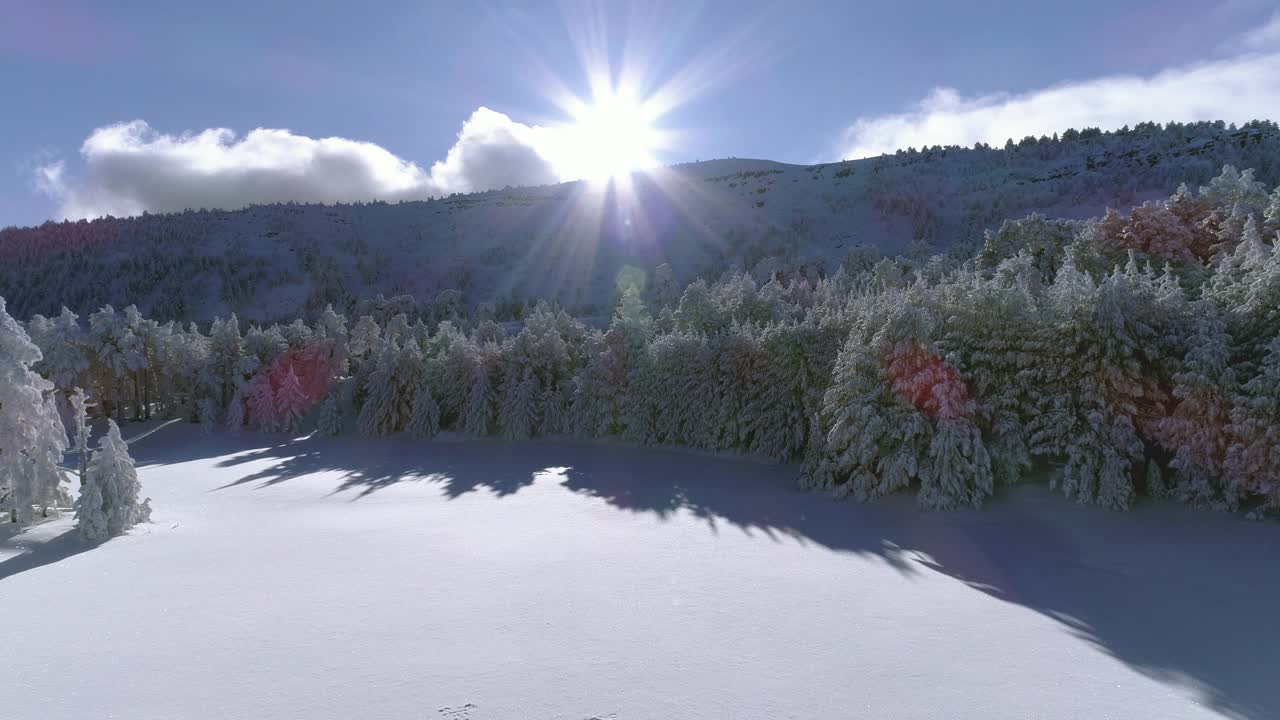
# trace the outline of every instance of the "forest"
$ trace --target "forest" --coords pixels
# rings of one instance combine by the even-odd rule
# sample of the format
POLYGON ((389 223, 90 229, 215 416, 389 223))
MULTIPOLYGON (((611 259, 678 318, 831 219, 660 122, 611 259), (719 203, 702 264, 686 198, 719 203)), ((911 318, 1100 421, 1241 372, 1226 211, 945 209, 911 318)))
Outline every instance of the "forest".
POLYGON ((738 271, 679 287, 669 266, 621 279, 608 325, 587 323, 549 302, 524 304, 515 322, 497 322, 493 304, 417 304, 411 297, 369 300, 354 319, 329 308, 313 318, 272 325, 242 324, 234 314, 203 325, 148 320, 134 307, 104 306, 83 320, 70 310, 19 322, 0 306, 0 462, 11 466, 0 477, 26 479, 0 491, 8 507, 30 517, 31 509, 55 501, 67 439, 64 424, 81 425, 86 414, 124 421, 176 417, 211 431, 432 436, 444 431, 509 438, 565 435, 758 454, 797 465, 801 485, 864 501, 903 491, 931 510, 978 506, 1013 482, 1047 481, 1078 502, 1124 510, 1144 498, 1167 498, 1262 518, 1280 511, 1280 192, 1229 165, 1205 185, 1084 222, 1031 216, 1004 222, 973 256, 882 257, 872 248, 856 246, 833 274, 799 266, 777 268, 765 283, 738 271))

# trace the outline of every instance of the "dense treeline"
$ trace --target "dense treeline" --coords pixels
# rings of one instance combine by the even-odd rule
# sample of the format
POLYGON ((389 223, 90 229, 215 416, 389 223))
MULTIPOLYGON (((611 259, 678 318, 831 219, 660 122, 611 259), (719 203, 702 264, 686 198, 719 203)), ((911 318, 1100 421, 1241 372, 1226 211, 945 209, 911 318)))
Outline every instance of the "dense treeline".
POLYGON ((1123 509, 1140 496, 1170 496, 1198 504, 1260 514, 1280 510, 1280 188, 1272 193, 1251 174, 1228 167, 1206 186, 1086 223, 1034 216, 1006 222, 972 259, 880 257, 860 247, 836 273, 822 277, 783 267, 765 284, 735 272, 677 290, 665 266, 646 284, 625 284, 607 327, 592 327, 545 302, 526 308, 517 328, 495 322, 491 305, 469 313, 459 302, 423 315, 410 300, 378 300, 355 322, 329 308, 312 322, 242 328, 235 315, 202 328, 148 320, 133 309, 102 308, 83 323, 69 310, 54 318, 32 317, 24 329, 42 352, 32 366, 65 398, 84 386, 100 413, 118 418, 181 417, 213 429, 342 432, 427 438, 443 430, 512 438, 565 434, 758 453, 801 464, 803 484, 865 499, 908 490, 931 509, 979 505, 1002 487, 1049 469, 1053 483, 1078 501, 1123 509))

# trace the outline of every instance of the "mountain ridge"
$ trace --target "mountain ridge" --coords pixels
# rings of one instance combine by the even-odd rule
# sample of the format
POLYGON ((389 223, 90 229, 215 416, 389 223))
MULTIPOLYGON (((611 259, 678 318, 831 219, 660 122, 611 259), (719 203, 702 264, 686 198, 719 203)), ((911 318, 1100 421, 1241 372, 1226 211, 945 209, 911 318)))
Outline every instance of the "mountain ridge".
POLYGON ((885 254, 927 254, 952 250, 969 252, 1002 221, 1035 212, 1079 220, 1170 194, 1181 184, 1201 185, 1228 164, 1251 169, 1271 187, 1280 182, 1280 130, 1274 122, 1256 121, 1237 128, 1220 123, 1145 124, 1113 132, 1071 130, 1056 138, 1026 138, 1003 148, 940 146, 842 162, 801 166, 760 159, 728 158, 673 165, 608 184, 584 182, 502 189, 429 200, 325 205, 293 203, 57 223, 0 230, 0 292, 17 314, 55 314, 63 304, 82 314, 106 303, 135 305, 155 318, 202 321, 231 312, 259 321, 314 314, 330 303, 347 308, 378 293, 429 300, 445 290, 459 291, 468 304, 546 298, 584 311, 610 303, 620 274, 648 278, 659 264, 670 264, 678 282, 761 266, 833 271, 851 249, 865 246, 885 254))

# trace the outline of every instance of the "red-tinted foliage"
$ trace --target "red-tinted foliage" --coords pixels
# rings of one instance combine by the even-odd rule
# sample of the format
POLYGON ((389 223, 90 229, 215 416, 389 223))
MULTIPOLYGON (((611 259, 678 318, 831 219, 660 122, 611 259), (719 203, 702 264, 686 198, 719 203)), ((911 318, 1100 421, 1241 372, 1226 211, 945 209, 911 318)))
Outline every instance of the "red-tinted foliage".
POLYGON ((336 366, 330 341, 285 351, 255 375, 245 395, 248 399, 248 421, 255 426, 264 427, 273 426, 278 418, 285 417, 288 410, 296 410, 299 414, 304 413, 325 397, 333 385, 336 366), (290 371, 296 376, 304 398, 290 398, 280 392, 290 371), (262 398, 274 398, 271 408, 264 407, 262 398), (289 408, 279 406, 284 402, 292 403, 289 408))
POLYGON ((914 343, 901 343, 885 358, 884 367, 889 376, 893 391, 917 409, 930 417, 941 419, 954 419, 972 416, 977 407, 964 380, 958 371, 937 354, 925 347, 914 343))

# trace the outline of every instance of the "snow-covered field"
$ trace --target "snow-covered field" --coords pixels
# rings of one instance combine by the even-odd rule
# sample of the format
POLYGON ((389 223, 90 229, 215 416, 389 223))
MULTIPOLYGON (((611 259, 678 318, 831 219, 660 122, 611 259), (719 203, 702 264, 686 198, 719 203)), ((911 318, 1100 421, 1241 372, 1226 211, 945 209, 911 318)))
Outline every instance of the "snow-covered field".
POLYGON ((165 719, 194 718, 447 718, 454 720, 640 718, 1135 718, 1280 717, 1279 527, 1170 505, 1144 504, 1126 515, 1075 506, 1037 485, 1012 491, 983 511, 925 513, 903 497, 872 505, 842 503, 794 489, 794 468, 750 460, 603 443, 386 440, 202 436, 193 427, 177 425, 132 447, 155 521, 94 549, 78 544, 67 516, 0 539, 0 615, 6 619, 0 717, 165 719))

